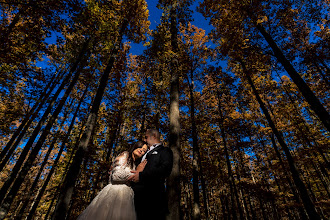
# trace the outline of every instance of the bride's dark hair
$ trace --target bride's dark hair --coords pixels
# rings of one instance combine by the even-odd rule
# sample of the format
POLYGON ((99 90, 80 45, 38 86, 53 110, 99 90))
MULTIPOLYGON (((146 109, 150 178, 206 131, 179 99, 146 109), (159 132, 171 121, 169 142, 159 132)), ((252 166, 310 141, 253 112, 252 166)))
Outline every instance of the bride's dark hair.
POLYGON ((129 155, 128 156, 127 163, 132 169, 133 167, 133 163, 137 166, 141 161, 142 157, 140 158, 136 158, 136 159, 134 162, 132 155, 133 151, 138 148, 142 148, 143 145, 147 144, 146 142, 142 141, 137 141, 136 143, 132 144, 130 148, 128 150, 129 155))

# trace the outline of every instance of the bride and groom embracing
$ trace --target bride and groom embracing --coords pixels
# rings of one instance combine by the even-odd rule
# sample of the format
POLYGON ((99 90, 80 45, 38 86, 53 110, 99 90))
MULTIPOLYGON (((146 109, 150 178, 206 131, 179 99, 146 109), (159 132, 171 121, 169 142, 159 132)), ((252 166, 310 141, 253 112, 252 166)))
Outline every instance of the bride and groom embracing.
POLYGON ((144 141, 139 141, 132 145, 128 151, 124 151, 114 160, 110 174, 110 182, 107 186, 103 188, 90 204, 79 216, 77 220, 136 220, 165 220, 168 211, 165 187, 165 179, 170 175, 173 164, 173 154, 170 148, 163 146, 160 141, 160 133, 155 129, 150 129, 146 131, 144 141))

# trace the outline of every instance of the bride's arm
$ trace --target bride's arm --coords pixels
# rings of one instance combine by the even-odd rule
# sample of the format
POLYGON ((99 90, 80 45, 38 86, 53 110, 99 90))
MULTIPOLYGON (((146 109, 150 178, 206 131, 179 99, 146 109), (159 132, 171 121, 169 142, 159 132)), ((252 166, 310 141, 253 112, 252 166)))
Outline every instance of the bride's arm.
POLYGON ((112 165, 113 167, 112 171, 111 172, 111 177, 112 181, 126 181, 130 174, 131 173, 126 173, 128 172, 124 170, 124 165, 128 164, 127 163, 128 153, 129 152, 125 151, 115 158, 115 160, 112 165))

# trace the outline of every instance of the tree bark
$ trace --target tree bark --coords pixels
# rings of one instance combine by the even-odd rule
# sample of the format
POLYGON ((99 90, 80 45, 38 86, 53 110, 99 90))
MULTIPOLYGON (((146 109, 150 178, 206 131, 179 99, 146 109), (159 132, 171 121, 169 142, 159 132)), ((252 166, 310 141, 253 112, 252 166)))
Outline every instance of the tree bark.
POLYGON ((27 219, 28 220, 32 219, 35 212, 41 199, 52 176, 57 166, 65 147, 67 141, 70 135, 72 130, 81 105, 87 93, 88 89, 88 87, 87 86, 82 96, 81 97, 77 107, 72 118, 70 125, 69 125, 67 133, 62 142, 60 149, 54 162, 50 171, 47 176, 47 177, 44 182, 41 189, 39 190, 37 195, 32 204, 31 210, 29 212, 27 219))
POLYGON ((316 114, 319 118, 328 131, 330 131, 330 115, 306 83, 302 78, 297 72, 290 62, 284 55, 271 36, 265 29, 261 24, 255 24, 256 27, 260 32, 273 50, 274 54, 277 59, 283 66, 293 81, 297 86, 299 90, 305 98, 308 103, 309 103, 310 107, 316 114))
POLYGON ((192 160, 193 175, 193 217, 192 219, 196 220, 201 218, 200 213, 201 215, 200 207, 199 176, 200 153, 199 148, 198 141, 198 137, 196 124, 195 117, 195 106, 194 102, 193 85, 194 87, 193 80, 193 76, 192 69, 190 73, 191 82, 189 81, 189 77, 187 77, 188 85, 189 83, 190 103, 190 117, 192 129, 193 151, 193 162, 192 160))
MULTIPOLYGON (((180 153, 180 140, 179 103, 179 84, 178 61, 176 57, 172 57, 170 69, 171 74, 170 91, 170 111, 169 118, 170 122, 169 141, 169 146, 173 153, 173 166, 171 174, 167 181, 168 190, 167 190, 169 202, 168 204, 170 213, 167 217, 168 220, 177 220, 181 219, 180 206, 181 195, 180 180, 180 153)), ((177 4, 178 4, 175 0, 170 11, 170 26, 171 42, 172 50, 176 56, 176 52, 178 51, 178 44, 177 11, 177 4)))
POLYGON ((237 213, 236 206, 239 211, 240 219, 243 219, 243 216, 241 208, 239 202, 239 200, 235 183, 235 180, 233 176, 232 169, 229 156, 227 143, 226 138, 226 134, 225 129, 223 123, 224 119, 222 118, 224 117, 222 113, 220 99, 221 101, 221 96, 220 91, 217 91, 218 101, 218 109, 220 117, 219 126, 221 134, 221 136, 223 140, 224 150, 227 168, 227 170, 229 178, 229 183, 231 199, 232 204, 231 211, 234 220, 238 219, 237 218, 237 213), (235 205, 235 201, 236 199, 236 203, 235 205))
POLYGON ((200 174, 201 182, 203 193, 203 202, 205 210, 205 219, 209 219, 209 212, 208 208, 209 209, 208 205, 209 203, 207 191, 208 191, 206 186, 205 181, 203 174, 204 173, 203 171, 203 167, 201 162, 201 158, 199 161, 200 174))
MULTIPOLYGON (((296 125, 299 129, 299 123, 301 123, 305 126, 302 126, 306 129, 304 133, 302 129, 300 129, 300 131, 304 138, 307 142, 311 146, 309 139, 306 134, 312 134, 312 133, 309 128, 307 123, 306 122, 303 118, 304 117, 299 117, 300 121, 299 119, 297 123, 296 121, 296 125)), ((328 159, 324 153, 319 146, 317 141, 313 135, 311 135, 311 138, 314 143, 316 149, 319 153, 323 159, 326 164, 326 166, 328 169, 330 168, 330 164, 328 159)), ((300 115, 300 112, 297 107, 293 98, 285 87, 282 85, 285 93, 287 95, 295 110, 296 115, 300 115)), ((281 79, 279 75, 278 76, 281 82, 283 84, 283 80, 281 79)), ((314 148, 313 146, 312 148, 314 148)))
MULTIPOLYGON (((49 96, 56 84, 55 82, 54 84, 54 80, 57 75, 55 73, 54 75, 48 83, 43 91, 40 95, 37 101, 25 116, 25 117, 19 126, 15 131, 8 143, 6 144, 5 148, 1 151, 0 156, 0 161, 2 161, 7 153, 8 151, 9 158, 3 162, 1 163, 0 170, 2 170, 3 166, 7 163, 10 157, 16 148, 17 145, 13 146, 12 146, 18 135, 22 132, 23 134, 24 135, 29 126, 37 115, 37 114, 45 103, 49 97, 49 96), (48 88, 50 88, 51 89, 47 92, 48 88)), ((17 139, 19 143, 22 137, 21 136, 17 139)))
POLYGON ((328 88, 328 89, 330 88, 330 84, 329 80, 328 80, 326 75, 324 74, 322 70, 318 64, 314 59, 312 62, 313 64, 316 68, 319 74, 324 81, 326 85, 328 88))
MULTIPOLYGON (((42 172, 48 161, 48 159, 57 141, 60 134, 60 130, 64 124, 66 120, 69 113, 69 109, 73 102, 73 100, 72 99, 72 103, 69 104, 67 109, 63 117, 63 119, 60 125, 59 127, 58 125, 58 131, 49 147, 41 165, 39 166, 39 170, 30 188, 27 193, 29 198, 33 197, 35 189, 39 181, 40 175, 41 177, 42 172)), ((29 200, 25 200, 21 207, 21 208, 17 217, 21 219, 24 212, 28 204, 29 200)))
MULTIPOLYGON (((48 100, 51 93, 57 84, 58 83, 53 83, 53 84, 47 94, 41 96, 39 105, 36 104, 31 110, 27 115, 27 116, 19 127, 15 132, 13 136, 7 144, 5 148, 1 153, 1 158, 0 171, 2 171, 5 166, 6 165, 19 144, 26 133, 26 132, 33 121, 37 116, 39 112, 47 101, 48 100), (37 107, 37 109, 34 108, 37 107)), ((67 82, 63 81, 62 83, 52 98, 52 100, 47 108, 44 113, 37 126, 35 127, 41 126, 48 116, 56 100, 62 89, 63 89, 67 82)), ((39 132, 38 128, 35 132, 35 133, 39 132)))
POLYGON ((56 206, 54 213, 52 217, 53 220, 62 219, 66 219, 67 214, 76 180, 79 174, 81 169, 81 165, 87 151, 90 138, 96 123, 97 115, 102 99, 105 89, 108 83, 108 79, 116 57, 118 53, 122 40, 125 29, 127 28, 128 23, 125 19, 121 26, 119 33, 118 39, 112 51, 111 52, 111 56, 105 69, 100 80, 99 86, 92 105, 91 111, 89 115, 86 123, 86 127, 82 136, 79 142, 78 148, 71 165, 65 178, 61 192, 58 200, 56 206))
MULTIPOLYGON (((5 183, 0 192, 2 204, 0 210, 0 219, 3 219, 7 214, 9 210, 10 206, 14 199, 23 181, 29 170, 33 164, 33 162, 42 146, 46 138, 49 133, 52 126, 65 103, 67 98, 71 92, 78 79, 81 71, 77 71, 74 76, 69 86, 65 92, 61 100, 48 122, 38 141, 31 151, 29 156, 21 169, 21 167, 28 152, 28 151, 32 146, 34 140, 39 132, 34 132, 34 136, 30 138, 23 151, 26 149, 27 149, 24 155, 22 151, 22 153, 17 163, 16 164, 10 177, 5 183), (5 195, 10 186, 13 181, 14 181, 13 185, 10 191, 5 198, 5 195)), ((78 57, 77 61, 71 69, 75 69, 79 62, 82 60, 89 43, 89 38, 84 44, 81 52, 78 57)))
POLYGON ((281 133, 278 131, 275 125, 272 120, 270 115, 259 95, 258 91, 256 89, 243 61, 240 61, 241 64, 243 69, 244 74, 253 91, 258 102, 268 122, 268 123, 276 137, 286 155, 290 170, 293 179, 297 189, 298 189, 299 193, 305 208, 310 219, 321 220, 320 216, 319 215, 316 211, 315 206, 312 201, 308 194, 307 188, 303 182, 300 177, 294 161, 289 149, 284 140, 281 133))

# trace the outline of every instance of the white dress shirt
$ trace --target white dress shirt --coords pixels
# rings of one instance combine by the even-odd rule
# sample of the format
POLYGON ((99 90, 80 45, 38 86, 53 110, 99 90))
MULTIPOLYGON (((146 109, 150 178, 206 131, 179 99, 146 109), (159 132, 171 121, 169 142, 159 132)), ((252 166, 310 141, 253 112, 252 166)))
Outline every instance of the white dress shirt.
POLYGON ((155 148, 160 145, 161 145, 161 143, 157 143, 151 146, 150 147, 147 152, 143 155, 141 162, 145 160, 148 153, 155 148))

